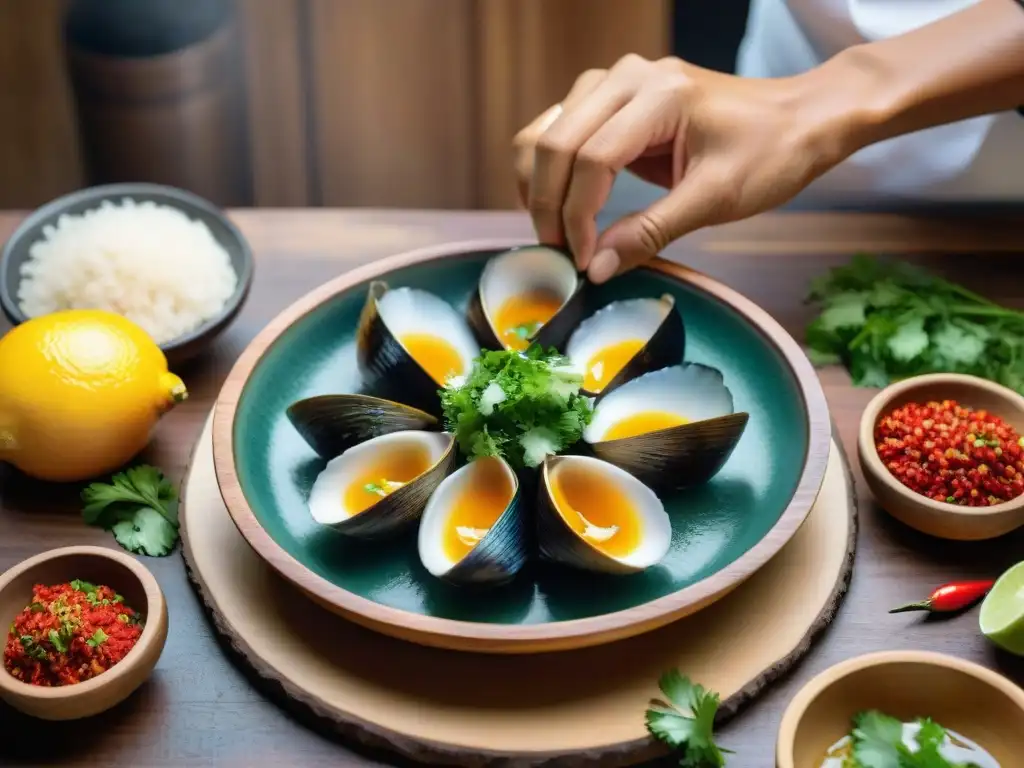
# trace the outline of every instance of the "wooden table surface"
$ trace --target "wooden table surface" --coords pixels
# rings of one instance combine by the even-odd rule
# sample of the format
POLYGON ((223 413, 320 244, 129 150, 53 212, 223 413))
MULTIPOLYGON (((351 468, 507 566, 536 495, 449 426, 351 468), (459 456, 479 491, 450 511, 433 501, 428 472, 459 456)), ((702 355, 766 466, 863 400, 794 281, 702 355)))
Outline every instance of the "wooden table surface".
MULTIPOLYGON (((179 553, 146 561, 165 590, 170 612, 170 640, 152 679, 127 702, 93 720, 60 727, 33 721, 0 704, 0 765, 179 766, 320 766, 390 764, 389 756, 360 754, 316 734, 265 699, 225 657, 186 578, 179 553)), ((701 232, 674 246, 666 255, 718 278, 764 307, 799 339, 811 310, 801 304, 809 279, 861 250, 903 253, 1007 305, 1024 307, 1024 217, 995 219, 915 219, 879 215, 779 213, 701 232)), ((993 577, 1024 556, 1024 529, 995 542, 963 544, 930 540, 893 522, 872 503, 855 466, 861 503, 861 533, 852 587, 832 627, 800 666, 721 732, 723 743, 739 753, 729 764, 741 768, 771 768, 776 729, 786 703, 812 675, 839 661, 870 650, 917 648, 946 652, 987 664, 1024 684, 1024 663, 995 652, 976 631, 976 611, 946 622, 924 621, 915 614, 890 616, 885 611, 895 604, 922 598, 934 587, 951 579, 993 577)), ((322 282, 356 265, 408 249, 438 243, 485 237, 531 237, 527 217, 517 213, 448 213, 314 210, 280 211, 234 211, 233 215, 256 252, 256 281, 248 303, 238 320, 204 357, 178 373, 186 379, 193 397, 165 418, 144 458, 179 479, 205 416, 235 358, 254 335, 283 308, 322 282)), ((77 489, 55 488, 28 481, 0 466, 0 571, 41 550, 72 544, 116 545, 107 533, 84 526, 76 503, 77 489)), ((842 370, 824 370, 821 377, 842 439, 852 457, 858 417, 873 391, 853 388, 842 370)), ((22 215, 0 213, 0 241, 5 240, 22 215)))

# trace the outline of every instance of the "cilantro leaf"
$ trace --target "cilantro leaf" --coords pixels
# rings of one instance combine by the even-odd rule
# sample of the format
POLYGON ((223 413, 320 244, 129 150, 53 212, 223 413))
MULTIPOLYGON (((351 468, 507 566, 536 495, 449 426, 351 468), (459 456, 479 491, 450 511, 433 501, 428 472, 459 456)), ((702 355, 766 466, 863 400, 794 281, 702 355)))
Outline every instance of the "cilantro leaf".
POLYGON ((855 761, 862 768, 901 768, 899 746, 902 742, 903 723, 898 720, 880 712, 872 710, 859 713, 854 719, 854 728, 852 734, 855 761))
POLYGON ((41 661, 48 661, 49 657, 47 651, 40 645, 36 643, 32 636, 28 635, 23 635, 19 637, 19 641, 27 655, 31 658, 41 661))
POLYGON ((115 538, 122 547, 134 553, 157 557, 166 556, 172 551, 178 538, 178 528, 170 523, 167 519, 154 509, 140 506, 134 510, 133 514, 125 517, 114 524, 111 528, 115 538))
POLYGON ((91 637, 86 640, 86 644, 91 647, 97 647, 102 644, 108 639, 108 635, 104 632, 102 628, 97 628, 91 637))
POLYGON ((59 631, 51 629, 48 634, 48 639, 55 650, 59 653, 67 653, 70 648, 71 642, 73 638, 73 628, 65 622, 59 631))
POLYGON ((946 729, 929 718, 917 720, 919 728, 915 736, 916 748, 912 749, 904 742, 904 724, 897 719, 872 709, 860 713, 854 717, 854 727, 851 737, 853 746, 852 763, 858 768, 978 768, 972 764, 952 763, 940 751, 947 740, 946 729))
POLYGON ((81 580, 75 579, 70 582, 70 585, 73 590, 82 592, 88 595, 96 595, 99 589, 93 584, 81 580))
POLYGON ((501 456, 517 469, 538 466, 546 456, 560 452, 578 441, 592 416, 592 407, 589 399, 579 393, 584 379, 557 350, 532 345, 525 353, 511 350, 481 352, 466 378, 449 382, 440 393, 447 430, 454 434, 462 453, 471 458, 501 456))
POLYGON ((650 734, 673 749, 682 751, 681 766, 685 768, 719 768, 725 765, 725 755, 731 752, 716 745, 713 733, 714 721, 720 701, 719 696, 690 681, 677 670, 670 670, 660 677, 659 686, 668 703, 652 700, 652 706, 646 711, 645 722, 650 734))
POLYGON ((158 469, 148 465, 139 465, 113 476, 110 483, 92 483, 82 491, 83 515, 86 523, 112 531, 118 543, 130 551, 151 556, 163 556, 169 554, 178 538, 178 520, 175 502, 177 498, 175 488, 158 469))

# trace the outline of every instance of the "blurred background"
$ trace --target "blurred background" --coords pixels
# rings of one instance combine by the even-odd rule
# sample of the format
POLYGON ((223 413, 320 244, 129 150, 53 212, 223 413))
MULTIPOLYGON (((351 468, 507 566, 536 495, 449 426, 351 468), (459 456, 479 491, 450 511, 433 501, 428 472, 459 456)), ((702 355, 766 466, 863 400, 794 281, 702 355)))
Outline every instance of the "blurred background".
POLYGON ((564 95, 580 71, 608 66, 628 51, 655 58, 673 53, 705 67, 731 72, 748 11, 744 0, 0 0, 0 208, 28 209, 82 186, 119 181, 150 181, 184 187, 223 206, 350 206, 497 209, 516 207, 509 146, 516 131, 564 95))

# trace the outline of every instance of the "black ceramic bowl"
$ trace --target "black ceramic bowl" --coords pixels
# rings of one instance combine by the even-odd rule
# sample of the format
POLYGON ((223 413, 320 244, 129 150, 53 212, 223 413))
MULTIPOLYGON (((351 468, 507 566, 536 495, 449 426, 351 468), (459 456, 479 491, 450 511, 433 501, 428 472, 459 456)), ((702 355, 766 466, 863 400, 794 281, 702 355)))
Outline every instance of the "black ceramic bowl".
POLYGON ((12 324, 17 325, 28 319, 18 305, 17 296, 22 264, 29 260, 29 248, 42 237, 43 227, 55 223, 61 214, 79 214, 98 207, 105 199, 116 203, 128 197, 138 203, 149 201, 179 209, 192 219, 203 222, 217 241, 228 253, 239 280, 236 290, 219 313, 191 332, 161 345, 170 365, 177 366, 198 354, 231 323, 241 309, 249 293, 254 273, 254 260, 248 244, 236 226, 213 204, 189 192, 172 187, 145 183, 122 183, 85 188, 54 200, 37 209, 23 221, 7 241, 0 256, 0 308, 12 324))

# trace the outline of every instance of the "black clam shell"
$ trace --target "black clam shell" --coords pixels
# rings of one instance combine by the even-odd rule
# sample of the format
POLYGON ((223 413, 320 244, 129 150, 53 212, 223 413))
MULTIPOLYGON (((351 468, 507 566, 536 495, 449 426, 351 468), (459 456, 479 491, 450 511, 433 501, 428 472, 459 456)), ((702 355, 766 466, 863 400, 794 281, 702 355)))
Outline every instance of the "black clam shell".
POLYGON ((438 427, 438 419, 424 411, 396 402, 359 394, 317 395, 295 402, 286 411, 287 417, 302 437, 321 457, 329 460, 358 444, 389 433, 408 430, 428 430, 438 427))
POLYGON ((424 473, 358 514, 330 526, 335 531, 349 537, 373 540, 395 537, 418 521, 430 497, 439 485, 454 469, 456 455, 453 438, 446 451, 439 461, 424 473))
POLYGON ((444 581, 457 586, 482 585, 499 586, 510 581, 519 573, 529 560, 531 546, 531 535, 527 505, 524 501, 523 487, 517 480, 515 491, 507 507, 487 533, 466 556, 440 577, 444 581))
POLYGON ((605 396, 623 384, 646 373, 682 363, 685 354, 686 342, 685 324, 674 297, 667 294, 661 299, 670 302, 671 306, 662 322, 648 341, 612 379, 599 393, 582 390, 583 394, 598 399, 605 396))
MULTIPOLYGON (((529 339, 530 344, 538 344, 546 348, 553 347, 562 353, 570 335, 582 319, 585 309, 585 291, 587 283, 581 274, 577 273, 576 287, 556 314, 529 339)), ((508 348, 499 339, 483 306, 482 297, 482 287, 479 283, 473 292, 467 310, 467 320, 482 347, 492 350, 502 350, 508 348)), ((550 246, 541 246, 546 249, 559 253, 571 262, 573 257, 564 250, 550 246)), ((536 248, 538 246, 526 246, 512 249, 495 256, 495 258, 514 251, 536 248)))
POLYGON ((561 458, 556 456, 546 459, 536 494, 537 505, 535 522, 538 553, 542 559, 558 563, 582 570, 605 573, 635 573, 638 569, 621 563, 587 544, 566 522, 554 503, 549 486, 549 473, 561 458))
POLYGON ((378 311, 377 302, 389 289, 384 281, 375 281, 370 284, 366 301, 361 314, 357 334, 357 361, 360 373, 368 389, 377 397, 407 404, 440 418, 442 412, 439 391, 441 387, 411 356, 385 325, 378 311))
POLYGON ((595 443, 590 447, 596 456, 629 472, 646 485, 658 491, 673 491, 707 482, 720 471, 733 452, 741 437, 749 420, 748 412, 738 412, 631 437, 595 443))

